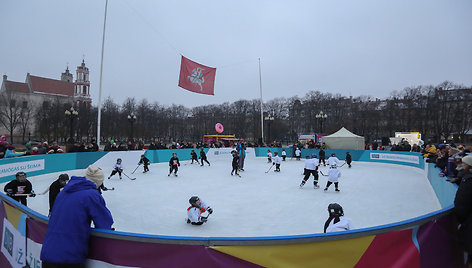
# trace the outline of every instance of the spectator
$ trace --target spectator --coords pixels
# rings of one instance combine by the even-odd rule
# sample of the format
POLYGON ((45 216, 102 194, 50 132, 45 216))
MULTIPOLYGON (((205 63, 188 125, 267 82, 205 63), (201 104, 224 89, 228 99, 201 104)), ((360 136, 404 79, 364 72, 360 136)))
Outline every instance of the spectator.
POLYGON ((90 227, 92 220, 96 228, 112 230, 113 219, 111 213, 107 208, 104 200, 97 188, 103 183, 104 177, 102 170, 93 166, 89 166, 86 171, 85 177, 80 177, 72 176, 70 181, 58 195, 52 209, 46 234, 41 251, 42 268, 55 267, 85 267, 86 258, 87 258, 90 233, 90 227))
POLYGON ((97 144, 95 139, 92 139, 91 141, 92 147, 92 151, 99 151, 99 147, 98 144, 97 144))
POLYGON ((49 151, 48 149, 48 154, 63 153, 65 152, 59 147, 57 142, 53 142, 52 147, 50 147, 49 151))
POLYGON ((32 155, 39 155, 40 153, 38 147, 33 147, 31 154, 32 155))
POLYGON ((465 175, 463 177, 455 196, 454 204, 454 208, 453 210, 460 224, 459 231, 459 239, 461 242, 464 249, 468 254, 468 267, 472 267, 472 199, 472 175, 471 171, 472 163, 472 155, 468 155, 462 158, 461 166, 463 170, 465 175))
POLYGON ((47 143, 45 142, 43 143, 39 142, 37 146, 39 154, 45 154, 47 153, 47 149, 46 147, 47 143))
POLYGON ((6 150, 5 153, 4 158, 11 158, 21 156, 25 154, 26 153, 20 152, 15 152, 15 147, 11 145, 9 145, 6 150))

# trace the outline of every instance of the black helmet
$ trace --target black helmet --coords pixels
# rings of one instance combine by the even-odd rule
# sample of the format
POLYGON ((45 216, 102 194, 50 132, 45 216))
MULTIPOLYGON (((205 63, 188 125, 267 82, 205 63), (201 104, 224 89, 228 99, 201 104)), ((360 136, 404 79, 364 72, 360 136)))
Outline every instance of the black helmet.
POLYGON ((343 208, 337 203, 330 203, 328 207, 328 211, 331 217, 332 216, 337 217, 342 216, 344 215, 343 208))
POLYGON ((69 179, 69 178, 68 174, 60 174, 59 176, 59 180, 64 181, 68 181, 69 179))
POLYGON ((197 207, 198 205, 195 203, 200 200, 198 196, 193 196, 189 199, 189 203, 193 206, 197 207))
POLYGON ((26 178, 26 173, 21 171, 16 173, 16 178, 23 176, 26 178))
POLYGON ((122 160, 123 159, 119 158, 118 157, 117 162, 122 162, 122 160))

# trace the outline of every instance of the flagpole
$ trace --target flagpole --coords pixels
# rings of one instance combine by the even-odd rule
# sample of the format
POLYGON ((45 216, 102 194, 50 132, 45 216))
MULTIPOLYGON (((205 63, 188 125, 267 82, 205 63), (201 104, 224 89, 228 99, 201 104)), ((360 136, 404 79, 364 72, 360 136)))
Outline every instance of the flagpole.
POLYGON ((261 140, 262 146, 264 143, 264 134, 263 113, 263 106, 262 89, 261 71, 261 66, 260 57, 259 60, 259 71, 260 89, 260 96, 261 114, 261 140))
POLYGON ((100 70, 99 91, 98 108, 97 129, 97 145, 100 146, 100 142, 101 132, 100 134, 101 126, 101 107, 102 87, 102 83, 103 67, 104 47, 105 38, 106 22, 107 8, 108 0, 106 0, 105 10, 104 17, 103 34, 102 38, 101 59, 100 70))

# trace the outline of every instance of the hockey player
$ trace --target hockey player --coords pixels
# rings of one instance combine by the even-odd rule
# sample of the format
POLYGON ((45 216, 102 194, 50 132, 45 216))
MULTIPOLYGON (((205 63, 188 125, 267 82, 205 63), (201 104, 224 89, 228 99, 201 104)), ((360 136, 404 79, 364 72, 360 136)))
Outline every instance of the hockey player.
POLYGON ((36 195, 32 189, 32 185, 30 181, 28 180, 25 172, 20 172, 16 173, 16 178, 5 185, 4 190, 7 194, 9 196, 15 200, 22 203, 23 205, 27 206, 27 196, 33 197, 36 196, 36 195))
POLYGON ((319 157, 320 165, 322 161, 323 163, 323 165, 326 166, 325 155, 325 151, 323 149, 322 147, 319 152, 319 157))
POLYGON ((141 158, 139 162, 138 161, 138 165, 143 164, 144 168, 143 174, 144 173, 145 173, 149 171, 149 168, 148 167, 150 163, 150 160, 147 158, 146 158, 144 154, 140 156, 142 157, 141 158))
POLYGON ((198 163, 199 163, 197 154, 196 153, 193 149, 191 152, 191 160, 192 160, 191 164, 195 163, 194 162, 194 161, 198 163))
POLYGON ((268 163, 272 163, 272 151, 271 153, 270 149, 267 150, 267 155, 268 163))
POLYGON ((187 223, 194 225, 201 225, 206 222, 209 214, 212 214, 213 211, 212 208, 200 200, 198 196, 193 196, 189 199, 189 203, 192 205, 187 209, 187 223), (208 215, 205 217, 200 215, 205 212, 208 211, 208 215))
POLYGON ((335 155, 333 152, 330 157, 329 157, 327 161, 329 166, 330 166, 330 167, 334 165, 332 164, 336 164, 336 166, 339 165, 340 161, 335 155))
POLYGON ((280 158, 278 155, 278 152, 274 152, 273 166, 274 165, 275 165, 275 169, 274 172, 280 172, 281 159, 280 158))
POLYGON ((324 188, 325 193, 333 182, 334 183, 336 192, 340 192, 340 190, 338 188, 338 180, 341 175, 340 171, 337 168, 337 166, 335 162, 330 168, 327 175, 324 176, 328 176, 328 180, 325 190, 324 188))
POLYGON ((282 154, 281 152, 282 160, 282 161, 286 161, 286 152, 283 148, 282 150, 282 154))
POLYGON ((344 216, 343 208, 338 204, 336 203, 331 203, 328 207, 329 216, 324 226, 324 233, 331 232, 335 232, 342 231, 351 230, 355 228, 351 219, 344 216))
POLYGON ((300 160, 301 158, 301 150, 297 147, 295 151, 296 160, 300 160))
POLYGON ((208 160, 207 161, 207 157, 203 147, 200 150, 200 156, 201 162, 201 166, 204 166, 204 160, 210 167, 210 164, 208 160))
POLYGON ((235 150, 233 150, 232 153, 233 158, 232 161, 232 169, 231 174, 232 176, 234 172, 237 176, 239 176, 240 178, 239 172, 238 174, 239 164, 239 160, 240 158, 237 151, 235 150))
POLYGON ((118 158, 115 164, 114 164, 112 173, 109 175, 108 179, 109 179, 117 173, 119 174, 119 177, 121 181, 122 177, 121 175, 123 171, 122 160, 121 158, 118 158))
POLYGON ((49 204, 50 208, 49 209, 49 216, 50 214, 56 198, 57 196, 67 183, 69 181, 69 177, 68 174, 60 174, 58 179, 53 182, 49 187, 49 204))
POLYGON ((305 175, 300 185, 301 189, 309 178, 311 173, 314 177, 314 188, 317 189, 319 188, 318 181, 319 176, 318 175, 319 160, 316 158, 316 154, 312 154, 311 159, 306 159, 305 162, 304 175, 305 175))
POLYGON ((177 176, 178 167, 180 166, 180 163, 176 153, 174 152, 172 157, 169 161, 169 172, 168 176, 170 176, 172 172, 173 170, 174 172, 174 176, 178 177, 177 176))
POLYGON ((348 165, 349 168, 351 168, 352 157, 349 152, 346 152, 346 160, 345 160, 348 165))

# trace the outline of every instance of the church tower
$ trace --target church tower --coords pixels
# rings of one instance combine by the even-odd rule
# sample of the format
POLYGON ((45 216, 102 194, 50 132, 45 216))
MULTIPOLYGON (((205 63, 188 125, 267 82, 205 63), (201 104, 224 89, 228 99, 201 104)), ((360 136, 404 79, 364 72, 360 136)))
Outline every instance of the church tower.
POLYGON ((76 74, 75 88, 74 97, 76 98, 76 102, 77 106, 83 105, 84 103, 88 106, 90 106, 91 101, 90 94, 90 90, 89 71, 88 67, 85 66, 85 64, 84 60, 83 60, 80 66, 77 67, 76 74))
POLYGON ((66 69, 66 70, 61 76, 61 80, 67 82, 72 83, 73 81, 73 75, 69 72, 68 65, 66 69))

